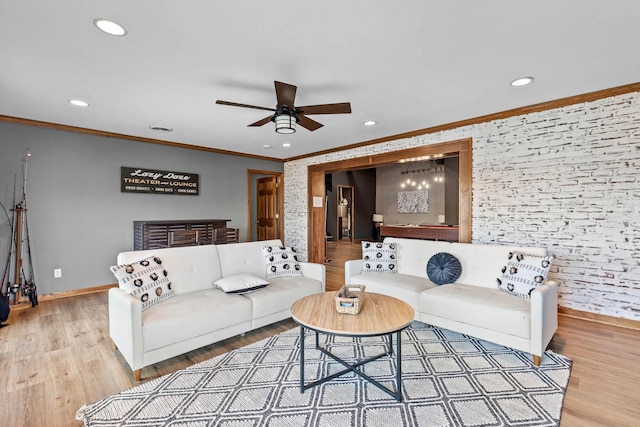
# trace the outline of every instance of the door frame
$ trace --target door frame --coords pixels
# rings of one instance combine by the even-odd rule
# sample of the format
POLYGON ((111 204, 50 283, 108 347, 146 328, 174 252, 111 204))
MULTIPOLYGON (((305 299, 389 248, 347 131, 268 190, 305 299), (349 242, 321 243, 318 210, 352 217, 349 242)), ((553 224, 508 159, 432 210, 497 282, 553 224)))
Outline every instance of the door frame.
POLYGON ((459 242, 471 243, 472 239, 472 138, 466 138, 457 140, 374 155, 313 165, 308 165, 308 240, 307 245, 310 262, 323 263, 325 258, 325 226, 326 222, 324 206, 319 206, 313 202, 325 197, 325 173, 381 167, 399 163, 426 160, 433 158, 458 156, 459 160, 459 242))
POLYGON ((261 175, 276 176, 276 205, 277 209, 276 216, 276 230, 278 239, 282 240, 284 235, 284 178, 283 180, 284 173, 264 170, 248 169, 247 174, 247 241, 251 241, 252 209, 255 205, 255 201, 251 198, 251 189, 252 179, 256 182, 258 178, 254 175, 261 175))

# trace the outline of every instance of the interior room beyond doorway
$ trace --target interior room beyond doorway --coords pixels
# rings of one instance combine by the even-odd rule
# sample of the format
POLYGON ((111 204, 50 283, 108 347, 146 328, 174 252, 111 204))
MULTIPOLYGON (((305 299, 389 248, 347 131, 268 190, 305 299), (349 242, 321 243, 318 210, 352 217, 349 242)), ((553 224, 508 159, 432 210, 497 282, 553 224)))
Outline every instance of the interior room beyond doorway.
MULTIPOLYGON (((471 242, 471 138, 466 139, 425 146, 393 152, 316 165, 308 166, 309 192, 308 196, 309 216, 309 239, 308 244, 310 261, 323 263, 325 259, 325 245, 328 227, 327 221, 330 200, 337 199, 337 196, 328 197, 326 189, 328 185, 336 186, 332 181, 337 172, 345 173, 405 164, 404 165, 437 158, 445 158, 458 157, 457 179, 458 183, 458 196, 457 203, 459 232, 458 241, 463 242, 471 242), (313 201, 320 200, 326 201, 321 206, 313 201), (327 175, 333 176, 328 179, 327 175)), ((359 202, 368 198, 360 198, 358 186, 354 186, 354 238, 358 239, 358 223, 363 222, 370 231, 369 237, 373 237, 374 218, 373 213, 378 214, 375 202, 371 211, 366 213, 366 217, 358 222, 359 202)), ((433 213, 438 216, 443 213, 433 213)))

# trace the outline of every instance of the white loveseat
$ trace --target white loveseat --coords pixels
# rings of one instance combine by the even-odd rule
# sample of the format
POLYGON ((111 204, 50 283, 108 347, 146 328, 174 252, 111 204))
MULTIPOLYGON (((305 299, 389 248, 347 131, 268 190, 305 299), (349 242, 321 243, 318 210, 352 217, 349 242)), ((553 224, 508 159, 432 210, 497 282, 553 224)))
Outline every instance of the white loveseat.
POLYGON ((266 263, 262 248, 266 246, 283 246, 280 240, 265 241, 219 245, 207 245, 124 252, 117 256, 117 265, 131 264, 151 256, 159 257, 166 271, 175 295, 156 304, 143 311, 141 301, 119 287, 109 289, 109 329, 113 343, 133 370, 135 379, 139 381, 142 368, 207 345, 291 317, 290 306, 300 297, 325 291, 325 265, 300 262, 302 276, 286 276, 266 279, 266 263), (214 286, 215 280, 246 273, 265 279, 270 283, 267 287, 242 295, 226 293, 214 286))
POLYGON ((396 243, 397 268, 395 273, 381 272, 362 272, 363 260, 348 260, 345 265, 345 284, 365 285, 367 292, 374 292, 393 296, 406 302, 414 308, 417 320, 519 350, 532 354, 534 364, 539 365, 540 359, 557 328, 557 282, 548 280, 532 291, 528 300, 498 290, 497 281, 511 251, 537 256, 546 256, 547 252, 545 248, 474 244, 394 238, 385 238, 384 243, 396 243), (454 283, 438 286, 429 280, 426 271, 426 264, 432 256, 440 251, 454 255, 461 264, 461 274, 454 283))

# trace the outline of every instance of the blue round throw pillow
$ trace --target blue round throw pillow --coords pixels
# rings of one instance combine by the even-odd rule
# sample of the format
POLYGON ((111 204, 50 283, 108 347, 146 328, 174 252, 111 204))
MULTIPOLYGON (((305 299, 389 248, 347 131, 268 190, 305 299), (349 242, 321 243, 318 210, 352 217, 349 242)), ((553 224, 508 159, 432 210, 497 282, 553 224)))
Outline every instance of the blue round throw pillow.
POLYGON ((440 252, 432 256, 427 263, 426 270, 428 278, 434 283, 438 285, 453 283, 461 276, 461 265, 458 259, 450 253, 440 252))

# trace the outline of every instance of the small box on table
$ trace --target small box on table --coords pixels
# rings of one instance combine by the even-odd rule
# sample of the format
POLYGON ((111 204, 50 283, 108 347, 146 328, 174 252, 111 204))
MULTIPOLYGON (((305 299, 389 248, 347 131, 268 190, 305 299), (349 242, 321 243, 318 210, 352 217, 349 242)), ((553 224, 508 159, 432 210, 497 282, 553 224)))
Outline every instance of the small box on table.
POLYGON ((344 285, 340 290, 335 298, 336 302, 336 309, 338 313, 357 314, 359 313, 363 303, 364 302, 365 286, 361 285, 344 285))

